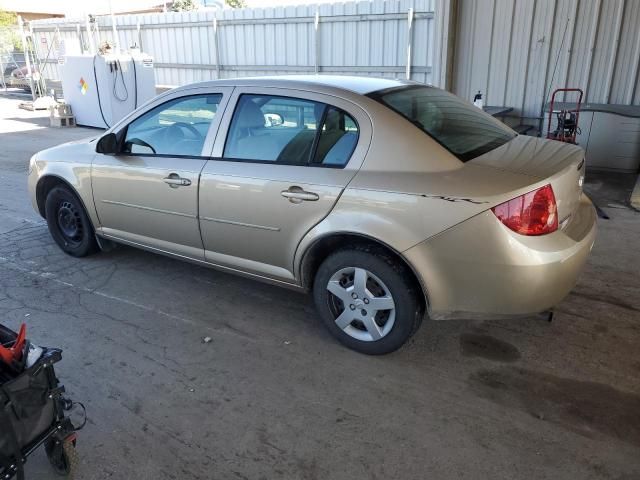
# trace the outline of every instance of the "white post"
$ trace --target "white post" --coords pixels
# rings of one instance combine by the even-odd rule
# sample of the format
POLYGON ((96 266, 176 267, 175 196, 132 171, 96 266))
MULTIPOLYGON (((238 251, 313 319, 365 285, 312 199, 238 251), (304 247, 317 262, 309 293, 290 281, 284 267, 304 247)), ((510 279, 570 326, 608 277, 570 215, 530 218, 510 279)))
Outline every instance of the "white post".
MULTIPOLYGON (((2 74, 1 76, 0 74, 0 81, 5 92, 7 91, 7 87, 6 83, 4 79, 4 74, 2 74)), ((4 73, 5 69, 5 65, 2 59, 2 55, 0 55, 0 72, 2 72, 4 73)))
POLYGON ((91 54, 95 54, 96 52, 93 35, 91 29, 89 16, 87 14, 86 19, 86 28, 88 39, 88 45, 89 51, 91 54))
POLYGON ((220 79, 220 64, 218 39, 218 28, 217 17, 214 16, 213 23, 213 33, 214 37, 213 52, 216 69, 216 79, 220 79))
POLYGON ((112 0, 109 0, 109 4, 111 20, 112 32, 114 48, 114 53, 119 53, 119 40, 117 34, 116 23, 115 16, 113 11, 112 0))
POLYGON ((93 22, 97 40, 97 48, 99 49, 102 45, 100 34, 98 19, 95 16, 93 22))
POLYGON ((411 74, 412 52, 412 39, 413 31, 414 9, 410 8, 408 12, 408 19, 407 42, 407 50, 406 73, 406 79, 410 80, 411 74))
POLYGON ((76 27, 76 31, 79 44, 80 48, 80 53, 84 53, 84 46, 82 40, 81 28, 80 24, 77 24, 76 27))
POLYGON ((319 74, 320 62, 320 48, 319 23, 320 19, 319 8, 316 9, 314 24, 314 40, 315 46, 314 44, 315 49, 314 60, 314 70, 316 75, 319 74))

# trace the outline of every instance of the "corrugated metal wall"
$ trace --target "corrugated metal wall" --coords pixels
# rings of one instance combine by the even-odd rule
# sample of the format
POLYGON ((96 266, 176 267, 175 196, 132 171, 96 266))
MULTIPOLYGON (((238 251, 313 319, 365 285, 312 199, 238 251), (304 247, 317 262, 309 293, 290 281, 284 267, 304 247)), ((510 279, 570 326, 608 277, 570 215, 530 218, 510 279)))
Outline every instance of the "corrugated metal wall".
POLYGON ((479 90, 485 95, 485 104, 512 106, 517 115, 536 117, 540 115, 543 99, 547 99, 547 91, 566 86, 584 89, 587 102, 640 105, 640 79, 638 74, 640 58, 640 0, 459 0, 456 46, 454 60, 453 91, 460 96, 469 99, 479 90))
MULTIPOLYGON (((404 77, 406 73, 408 46, 411 42, 411 79, 431 83, 434 58, 434 0, 368 1, 291 7, 132 15, 116 17, 119 43, 123 48, 139 42, 144 51, 154 56, 157 84, 178 85, 209 79, 271 74, 314 73, 328 73, 404 77), (414 11, 412 25, 409 29, 408 13, 410 9, 414 11), (138 22, 141 26, 140 43, 137 38, 138 22), (317 33, 315 24, 317 11, 319 21, 317 33)), ((64 39, 64 43, 78 45, 78 27, 85 43, 87 38, 84 21, 59 19, 31 22, 42 59, 53 44, 46 74, 49 78, 59 78, 60 73, 56 61, 57 56, 56 37, 64 39)), ((112 40, 110 17, 98 17, 99 40, 112 40)))

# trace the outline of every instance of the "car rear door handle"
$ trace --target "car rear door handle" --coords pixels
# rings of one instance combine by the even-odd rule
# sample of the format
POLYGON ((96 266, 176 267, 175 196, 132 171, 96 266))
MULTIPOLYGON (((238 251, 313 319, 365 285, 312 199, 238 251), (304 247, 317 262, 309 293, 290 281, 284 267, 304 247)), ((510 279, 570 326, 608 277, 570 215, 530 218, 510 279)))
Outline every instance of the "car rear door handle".
POLYGON ((163 181, 173 188, 177 188, 181 186, 188 186, 192 184, 190 179, 180 177, 177 173, 171 173, 169 176, 164 178, 163 181))
POLYGON ((319 200, 319 195, 313 192, 309 192, 304 190, 298 186, 292 186, 287 190, 283 190, 281 193, 282 196, 289 199, 290 202, 295 203, 300 203, 303 201, 315 201, 319 200))

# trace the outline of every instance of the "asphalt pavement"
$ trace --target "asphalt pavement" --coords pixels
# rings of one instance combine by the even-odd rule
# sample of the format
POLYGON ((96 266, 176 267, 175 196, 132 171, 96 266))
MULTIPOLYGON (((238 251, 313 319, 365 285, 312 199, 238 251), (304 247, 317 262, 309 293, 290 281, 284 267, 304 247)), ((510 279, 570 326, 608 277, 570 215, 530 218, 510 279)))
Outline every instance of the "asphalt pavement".
MULTIPOLYGON (((33 152, 62 142, 99 134, 96 129, 49 129, 46 113, 18 110, 19 99, 0 96, 0 321, 14 328, 25 321, 34 343, 60 347, 65 351, 56 371, 72 397, 85 403, 90 420, 78 437, 81 479, 339 479, 640 479, 640 257, 640 214, 619 203, 602 204, 611 219, 599 221, 599 235, 587 267, 574 291, 558 307, 552 324, 540 318, 492 321, 425 321, 412 342, 394 354, 371 358, 342 348, 323 328, 307 296, 124 246, 80 260, 63 254, 51 240, 45 222, 32 210, 26 187, 28 161, 33 152)), ((42 450, 28 459, 27 478, 55 479, 42 450)), ((600 180, 588 185, 596 193, 607 188, 600 180)))

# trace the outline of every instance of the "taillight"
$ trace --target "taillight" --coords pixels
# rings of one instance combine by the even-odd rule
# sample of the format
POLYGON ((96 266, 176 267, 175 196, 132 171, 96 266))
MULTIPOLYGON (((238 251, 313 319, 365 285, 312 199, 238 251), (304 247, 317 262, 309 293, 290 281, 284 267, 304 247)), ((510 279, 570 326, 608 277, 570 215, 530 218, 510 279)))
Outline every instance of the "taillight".
POLYGON ((492 208, 493 212, 500 221, 506 226, 517 233, 531 236, 542 235, 554 232, 558 229, 558 224, 557 207, 554 193, 551 185, 546 185, 538 189, 515 198, 492 208))

